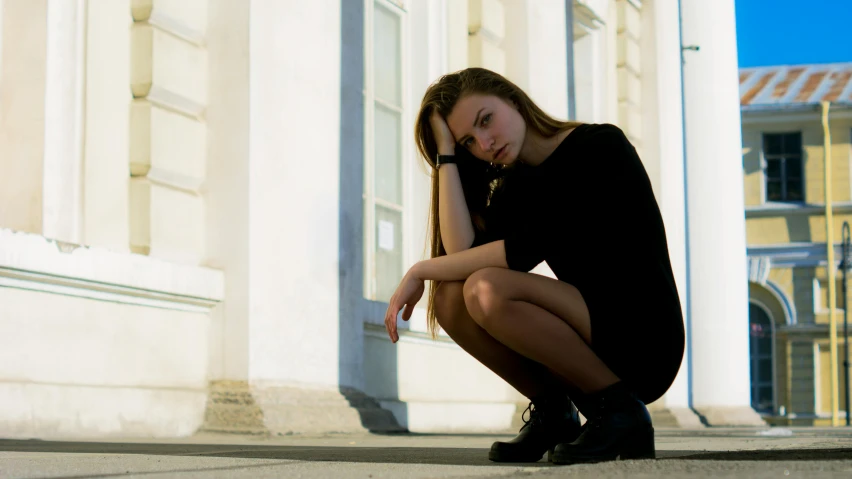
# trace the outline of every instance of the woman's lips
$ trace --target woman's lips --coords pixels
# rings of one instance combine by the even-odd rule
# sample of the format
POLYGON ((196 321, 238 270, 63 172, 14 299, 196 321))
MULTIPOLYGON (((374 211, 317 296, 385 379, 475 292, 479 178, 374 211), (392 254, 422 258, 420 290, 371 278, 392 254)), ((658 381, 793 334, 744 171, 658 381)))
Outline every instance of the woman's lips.
POLYGON ((494 159, 495 160, 502 158, 503 155, 506 149, 506 147, 505 145, 499 149, 495 154, 494 159))

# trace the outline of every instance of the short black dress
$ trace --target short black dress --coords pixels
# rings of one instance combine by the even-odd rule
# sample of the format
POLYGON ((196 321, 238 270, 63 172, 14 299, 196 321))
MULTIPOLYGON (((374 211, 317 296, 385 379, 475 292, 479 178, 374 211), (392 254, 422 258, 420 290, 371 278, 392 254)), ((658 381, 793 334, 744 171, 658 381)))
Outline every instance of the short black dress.
POLYGON ((500 187, 495 190, 484 214, 485 229, 477 232, 474 246, 497 240, 505 240, 507 265, 513 270, 527 272, 544 260, 559 279, 578 288, 590 312, 593 351, 647 404, 659 399, 670 387, 681 365, 685 344, 683 315, 671 265, 663 220, 646 171, 635 149, 619 127, 607 124, 583 124, 573 130, 544 162, 535 167, 519 164, 510 167, 500 187))

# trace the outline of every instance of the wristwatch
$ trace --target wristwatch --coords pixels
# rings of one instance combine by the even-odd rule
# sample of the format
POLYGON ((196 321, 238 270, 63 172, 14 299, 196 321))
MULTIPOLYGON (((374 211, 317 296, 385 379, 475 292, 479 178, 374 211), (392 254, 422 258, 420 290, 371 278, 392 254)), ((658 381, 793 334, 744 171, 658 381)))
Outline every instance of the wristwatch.
POLYGON ((438 154, 436 161, 436 168, 440 168, 441 165, 456 163, 456 155, 444 155, 438 154))

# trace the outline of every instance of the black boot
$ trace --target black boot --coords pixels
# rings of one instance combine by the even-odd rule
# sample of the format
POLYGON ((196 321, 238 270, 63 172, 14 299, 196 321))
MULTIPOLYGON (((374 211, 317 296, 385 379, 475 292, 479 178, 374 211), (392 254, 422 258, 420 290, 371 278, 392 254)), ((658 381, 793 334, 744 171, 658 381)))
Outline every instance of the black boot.
POLYGON ((582 433, 575 441, 561 443, 555 447, 552 459, 555 464, 591 463, 621 459, 646 459, 655 458, 654 433, 650 416, 643 402, 636 397, 623 383, 619 382, 598 392, 587 395, 582 413, 588 418, 582 433))
POLYGON ((546 452, 550 455, 554 447, 561 442, 570 442, 577 438, 580 432, 580 424, 577 410, 568 397, 562 396, 535 398, 530 404, 523 414, 529 413, 529 419, 524 419, 524 425, 517 436, 508 442, 496 442, 492 445, 489 455, 489 460, 497 462, 538 462, 546 452))

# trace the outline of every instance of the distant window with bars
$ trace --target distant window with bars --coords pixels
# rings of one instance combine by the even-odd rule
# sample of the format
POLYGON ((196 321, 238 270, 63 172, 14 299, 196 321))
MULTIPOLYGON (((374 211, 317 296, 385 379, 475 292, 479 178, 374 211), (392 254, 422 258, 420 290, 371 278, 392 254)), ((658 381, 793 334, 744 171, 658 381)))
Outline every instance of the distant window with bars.
POLYGON ((763 149, 765 185, 765 195, 766 201, 784 201, 797 202, 804 201, 803 181, 802 140, 800 131, 792 133, 767 133, 763 135, 763 149))

